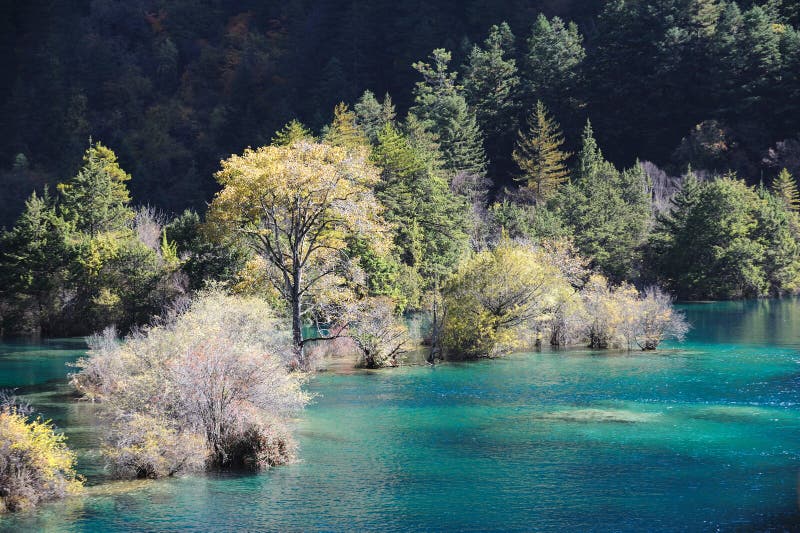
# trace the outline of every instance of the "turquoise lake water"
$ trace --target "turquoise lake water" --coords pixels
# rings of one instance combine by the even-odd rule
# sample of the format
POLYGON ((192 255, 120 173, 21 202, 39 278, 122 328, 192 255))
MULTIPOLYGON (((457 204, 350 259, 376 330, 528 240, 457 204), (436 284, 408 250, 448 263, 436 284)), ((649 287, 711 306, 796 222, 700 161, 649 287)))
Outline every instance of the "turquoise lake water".
POLYGON ((317 398, 296 423, 302 462, 256 475, 213 475, 152 482, 108 483, 96 452, 97 436, 91 405, 74 401, 65 382, 66 364, 82 354, 80 342, 64 340, 38 344, 0 345, 0 386, 14 386, 67 433, 91 485, 87 495, 48 505, 30 513, 0 519, 0 531, 104 531, 401 530, 696 531, 799 530, 798 483, 800 472, 800 304, 799 300, 684 305, 693 329, 686 341, 656 353, 610 354, 582 351, 514 355, 500 360, 346 374, 321 372, 308 386, 317 398))

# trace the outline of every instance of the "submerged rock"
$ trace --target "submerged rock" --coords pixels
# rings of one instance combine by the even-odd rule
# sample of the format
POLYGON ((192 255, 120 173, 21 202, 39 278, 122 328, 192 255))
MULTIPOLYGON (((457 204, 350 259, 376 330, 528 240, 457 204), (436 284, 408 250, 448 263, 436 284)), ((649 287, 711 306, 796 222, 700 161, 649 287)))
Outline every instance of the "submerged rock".
POLYGON ((612 409, 587 408, 583 409, 574 409, 557 411, 542 414, 538 418, 549 420, 555 420, 568 422, 591 423, 601 422, 602 423, 641 423, 653 421, 659 414, 652 413, 640 412, 622 409, 612 409))

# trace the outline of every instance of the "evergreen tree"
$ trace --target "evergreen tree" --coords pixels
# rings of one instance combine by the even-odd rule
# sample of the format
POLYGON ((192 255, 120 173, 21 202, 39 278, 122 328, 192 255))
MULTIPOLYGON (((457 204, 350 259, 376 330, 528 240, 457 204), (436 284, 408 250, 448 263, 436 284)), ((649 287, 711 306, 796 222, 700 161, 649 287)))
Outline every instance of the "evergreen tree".
POLYGON ((59 184, 58 188, 62 197, 60 211, 65 220, 73 224, 76 230, 86 233, 93 237, 103 232, 125 229, 133 217, 133 212, 128 206, 130 195, 126 184, 130 179, 130 175, 120 168, 116 156, 113 151, 98 142, 90 145, 84 156, 84 164, 75 177, 65 183, 59 184))
POLYGON ((285 125, 279 130, 275 134, 272 139, 272 144, 280 146, 288 146, 300 140, 312 140, 313 136, 312 132, 296 119, 293 119, 285 125))
POLYGON ((795 212, 800 211, 800 194, 795 180, 785 167, 773 181, 772 190, 776 197, 783 201, 788 209, 795 212))
POLYGON ((764 249, 764 255, 760 260, 769 290, 769 294, 776 296, 795 293, 800 288, 800 222, 797 211, 791 208, 784 197, 772 193, 761 187, 758 192, 760 199, 760 206, 756 214, 758 225, 754 232, 754 236, 764 249))
POLYGON ((527 182, 527 186, 533 190, 537 201, 544 202, 553 196, 561 185, 569 180, 569 172, 566 165, 569 154, 561 150, 564 140, 557 123, 549 116, 545 107, 541 101, 537 101, 535 110, 531 115, 528 121, 529 128, 527 133, 519 131, 517 144, 512 156, 522 172, 519 179, 527 182))
POLYGON ((368 141, 367 137, 363 130, 357 123, 357 117, 356 113, 350 110, 347 105, 343 103, 338 103, 334 110, 334 117, 332 122, 327 128, 323 136, 325 141, 331 145, 349 149, 355 149, 367 145, 368 141))
POLYGON ((0 298, 11 306, 10 312, 2 317, 6 332, 19 333, 35 332, 45 334, 57 333, 56 323, 65 303, 63 288, 70 275, 69 268, 73 253, 69 244, 69 226, 56 212, 53 200, 46 189, 42 197, 33 193, 27 201, 23 212, 12 229, 0 236, 0 298))
POLYGON ((559 116, 568 117, 582 106, 583 65, 586 55, 583 45, 583 37, 574 23, 565 24, 558 16, 549 20, 541 13, 534 23, 527 44, 523 72, 524 102, 531 107, 536 100, 541 100, 559 116))
POLYGON ((651 241, 652 257, 660 281, 668 286, 682 298, 693 299, 719 299, 763 296, 771 290, 766 268, 767 251, 775 244, 759 237, 759 226, 788 227, 764 211, 764 197, 741 181, 729 176, 700 184, 693 180, 687 180, 684 190, 676 196, 671 214, 658 219, 651 241))
POLYGON ((508 24, 504 23, 492 26, 482 47, 474 46, 470 52, 464 70, 464 92, 469 105, 475 110, 477 119, 483 132, 491 139, 512 133, 515 129, 518 111, 517 93, 520 83, 515 59, 514 36, 508 24))
POLYGON ((448 71, 448 65, 451 60, 451 53, 443 49, 435 49, 431 55, 431 63, 417 62, 413 66, 423 77, 423 81, 417 83, 415 89, 415 104, 410 111, 423 122, 426 127, 437 136, 446 169, 453 175, 464 172, 475 175, 483 175, 486 168, 486 160, 481 133, 474 113, 468 106, 460 88, 456 83, 457 73, 448 71))
POLYGON ((446 179, 429 164, 430 158, 421 153, 406 136, 389 124, 381 130, 372 158, 381 170, 381 180, 376 189, 376 196, 386 208, 385 218, 396 227, 395 242, 402 262, 416 270, 426 281, 431 282, 435 274, 444 274, 450 270, 468 246, 466 229, 468 229, 463 200, 451 193, 446 179))
POLYGON ((378 101, 372 92, 367 90, 362 95, 358 101, 354 106, 357 124, 361 127, 366 134, 370 142, 374 144, 377 140, 377 136, 386 124, 393 123, 396 116, 396 112, 390 96, 387 92, 382 102, 378 101))
POLYGON ((578 163, 576 169, 576 176, 579 181, 587 180, 599 174, 602 167, 605 163, 602 152, 599 147, 595 138, 591 122, 587 120, 582 136, 582 147, 578 154, 578 163))
POLYGON ((582 148, 579 153, 574 183, 564 186, 556 201, 557 207, 564 224, 573 234, 576 245, 604 274, 617 281, 634 279, 639 273, 641 257, 641 246, 645 240, 650 214, 649 199, 646 194, 646 174, 638 167, 621 173, 609 162, 604 159, 593 135, 591 125, 587 123, 582 141, 582 148))

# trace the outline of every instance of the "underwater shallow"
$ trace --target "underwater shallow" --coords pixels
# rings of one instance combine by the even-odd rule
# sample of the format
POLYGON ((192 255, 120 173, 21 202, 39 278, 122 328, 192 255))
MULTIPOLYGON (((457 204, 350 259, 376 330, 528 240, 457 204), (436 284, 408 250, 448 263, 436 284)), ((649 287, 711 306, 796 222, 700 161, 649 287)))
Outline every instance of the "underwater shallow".
POLYGON ((0 531, 338 530, 588 530, 603 531, 799 529, 798 478, 800 471, 800 301, 783 300, 683 305, 693 329, 685 343, 666 346, 660 353, 607 354, 580 350, 515 355, 499 360, 344 374, 323 371, 308 386, 317 398, 297 422, 301 462, 256 475, 214 475, 129 483, 109 483, 103 472, 91 405, 73 400, 65 383, 67 364, 82 354, 80 342, 59 339, 41 344, 15 343, 0 345, 0 387, 14 386, 66 432, 80 455, 79 470, 88 477, 88 494, 0 520, 0 531))

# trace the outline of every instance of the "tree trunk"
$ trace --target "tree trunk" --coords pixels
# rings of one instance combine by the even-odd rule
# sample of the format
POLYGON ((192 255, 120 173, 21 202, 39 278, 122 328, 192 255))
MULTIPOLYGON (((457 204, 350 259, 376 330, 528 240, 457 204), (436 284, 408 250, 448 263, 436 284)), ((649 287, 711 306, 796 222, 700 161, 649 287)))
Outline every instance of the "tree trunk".
POLYGON ((435 364, 436 358, 437 356, 441 356, 440 341, 440 336, 438 320, 438 276, 437 278, 434 293, 432 309, 432 316, 433 320, 432 324, 431 347, 426 361, 430 364, 435 364))
POLYGON ((292 335, 294 354, 297 365, 302 369, 306 369, 306 364, 303 343, 302 325, 301 312, 302 312, 299 291, 299 286, 297 283, 292 290, 292 299, 291 303, 292 313, 292 335))

